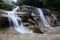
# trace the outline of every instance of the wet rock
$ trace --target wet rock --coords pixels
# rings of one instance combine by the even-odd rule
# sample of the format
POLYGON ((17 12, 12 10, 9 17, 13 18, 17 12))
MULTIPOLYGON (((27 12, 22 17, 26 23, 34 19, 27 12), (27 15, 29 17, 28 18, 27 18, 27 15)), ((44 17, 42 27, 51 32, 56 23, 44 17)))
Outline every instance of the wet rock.
POLYGON ((9 21, 7 17, 0 17, 0 28, 7 28, 11 25, 9 25, 9 21))
POLYGON ((33 30, 34 33, 39 33, 43 34, 43 33, 40 28, 36 27, 32 27, 29 29, 33 30))

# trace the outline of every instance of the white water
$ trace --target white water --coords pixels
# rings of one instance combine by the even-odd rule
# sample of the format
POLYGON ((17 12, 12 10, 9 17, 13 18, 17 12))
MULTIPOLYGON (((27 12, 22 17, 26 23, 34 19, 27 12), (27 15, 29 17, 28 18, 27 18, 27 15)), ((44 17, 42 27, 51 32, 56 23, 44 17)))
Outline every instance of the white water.
MULTIPOLYGON (((10 24, 12 24, 11 22, 12 20, 13 24, 14 29, 22 34, 28 34, 32 33, 32 31, 25 28, 23 25, 20 17, 19 18, 17 14, 16 13, 18 8, 19 10, 19 7, 17 7, 11 11, 7 12, 6 11, 10 24), (19 25, 18 21, 19 19, 20 23, 19 25)), ((12 25, 10 25, 10 26, 11 26, 12 25)))
POLYGON ((51 27, 47 21, 44 15, 42 10, 39 8, 37 8, 38 11, 41 19, 44 25, 44 27, 51 27))

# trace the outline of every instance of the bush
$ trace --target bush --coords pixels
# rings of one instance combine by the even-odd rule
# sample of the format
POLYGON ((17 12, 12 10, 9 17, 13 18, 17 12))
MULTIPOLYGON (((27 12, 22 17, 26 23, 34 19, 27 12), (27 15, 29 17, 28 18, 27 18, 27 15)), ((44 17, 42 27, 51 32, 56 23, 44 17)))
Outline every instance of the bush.
POLYGON ((0 9, 9 10, 11 10, 12 6, 5 3, 1 0, 0 1, 0 9))

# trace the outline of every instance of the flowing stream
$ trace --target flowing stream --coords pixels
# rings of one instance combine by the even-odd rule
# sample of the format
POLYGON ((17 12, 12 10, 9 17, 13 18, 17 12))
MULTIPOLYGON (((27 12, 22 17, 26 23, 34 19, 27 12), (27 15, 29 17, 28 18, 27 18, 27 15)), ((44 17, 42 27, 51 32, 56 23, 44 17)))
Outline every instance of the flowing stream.
POLYGON ((38 8, 37 9, 37 10, 43 23, 44 25, 44 27, 48 28, 46 27, 51 27, 47 21, 43 13, 42 9, 38 8))
POLYGON ((18 15, 16 13, 19 8, 18 6, 11 11, 5 12, 7 13, 6 17, 7 15, 10 23, 10 27, 13 27, 16 31, 22 34, 27 34, 34 33, 32 31, 24 27, 20 17, 18 17, 18 15), (11 21, 12 21, 12 22, 11 23, 11 21), (12 25, 13 25, 14 26, 12 26, 12 25))

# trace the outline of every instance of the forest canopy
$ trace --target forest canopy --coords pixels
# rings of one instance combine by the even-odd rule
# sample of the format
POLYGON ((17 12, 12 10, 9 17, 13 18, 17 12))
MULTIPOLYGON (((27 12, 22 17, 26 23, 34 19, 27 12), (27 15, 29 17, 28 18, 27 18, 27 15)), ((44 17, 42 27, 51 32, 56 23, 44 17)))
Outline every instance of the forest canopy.
MULTIPOLYGON (((33 6, 41 8, 46 8, 50 9, 54 11, 58 11, 59 13, 60 9, 60 0, 17 0, 17 3, 13 4, 15 5, 19 5, 19 6, 24 4, 27 5, 33 6)), ((3 9, 9 7, 7 6, 11 6, 6 4, 1 0, 0 1, 0 8, 2 8, 3 9)), ((13 3, 14 3, 14 2, 13 1, 13 3)))

